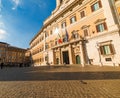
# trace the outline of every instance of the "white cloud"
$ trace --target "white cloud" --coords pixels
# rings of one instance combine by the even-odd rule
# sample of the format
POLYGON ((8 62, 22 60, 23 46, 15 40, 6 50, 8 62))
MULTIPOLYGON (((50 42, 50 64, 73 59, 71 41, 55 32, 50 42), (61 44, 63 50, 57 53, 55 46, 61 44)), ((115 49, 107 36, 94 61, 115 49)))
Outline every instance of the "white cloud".
POLYGON ((43 0, 30 0, 34 3, 32 4, 35 4, 41 8, 46 8, 47 6, 47 2, 46 2, 43 0))
POLYGON ((20 0, 13 0, 11 1, 15 4, 14 5, 12 9, 13 10, 15 10, 20 4, 20 0))
POLYGON ((0 30, 0 40, 5 39, 7 34, 7 32, 5 30, 1 29, 0 30))
POLYGON ((4 28, 5 26, 3 22, 0 22, 0 28, 4 28))
POLYGON ((46 2, 40 2, 40 4, 38 4, 40 8, 46 8, 47 6, 46 2))

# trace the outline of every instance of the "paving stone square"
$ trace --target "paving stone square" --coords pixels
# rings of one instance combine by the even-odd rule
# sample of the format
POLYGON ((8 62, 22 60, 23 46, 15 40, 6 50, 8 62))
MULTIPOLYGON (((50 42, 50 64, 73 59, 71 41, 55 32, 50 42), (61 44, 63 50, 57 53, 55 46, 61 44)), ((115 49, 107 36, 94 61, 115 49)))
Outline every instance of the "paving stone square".
POLYGON ((0 71, 0 98, 120 98, 120 68, 118 67, 83 67, 85 68, 79 67, 66 67, 62 66, 60 67, 50 67, 52 68, 44 67, 36 67, 16 68, 4 68, 1 70, 0 71))

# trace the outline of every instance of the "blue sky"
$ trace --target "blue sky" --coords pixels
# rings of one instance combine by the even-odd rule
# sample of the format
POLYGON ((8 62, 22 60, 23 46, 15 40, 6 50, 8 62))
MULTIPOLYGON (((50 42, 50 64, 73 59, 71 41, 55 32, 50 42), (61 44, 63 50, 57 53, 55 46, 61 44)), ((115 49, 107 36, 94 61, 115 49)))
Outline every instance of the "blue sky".
POLYGON ((37 33, 41 28, 43 24, 43 22, 46 18, 50 16, 51 12, 55 9, 56 0, 0 0, 0 41, 2 42, 6 42, 13 46, 16 46, 22 48, 29 48, 29 43, 31 40, 37 33))

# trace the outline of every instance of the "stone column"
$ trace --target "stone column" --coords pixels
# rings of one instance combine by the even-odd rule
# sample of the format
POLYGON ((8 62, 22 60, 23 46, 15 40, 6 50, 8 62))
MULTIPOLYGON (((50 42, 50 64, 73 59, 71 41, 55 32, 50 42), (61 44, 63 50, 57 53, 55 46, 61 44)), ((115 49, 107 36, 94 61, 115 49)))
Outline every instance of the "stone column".
POLYGON ((61 48, 59 48, 59 64, 62 64, 61 57, 61 48))
POLYGON ((70 64, 73 64, 72 53, 72 48, 70 43, 69 46, 69 60, 70 64))
POLYGON ((53 65, 57 64, 56 63, 55 58, 56 60, 55 49, 53 49, 53 50, 53 65))
POLYGON ((80 48, 80 56, 82 67, 84 67, 85 61, 84 55, 83 46, 83 45, 81 41, 79 42, 80 48))

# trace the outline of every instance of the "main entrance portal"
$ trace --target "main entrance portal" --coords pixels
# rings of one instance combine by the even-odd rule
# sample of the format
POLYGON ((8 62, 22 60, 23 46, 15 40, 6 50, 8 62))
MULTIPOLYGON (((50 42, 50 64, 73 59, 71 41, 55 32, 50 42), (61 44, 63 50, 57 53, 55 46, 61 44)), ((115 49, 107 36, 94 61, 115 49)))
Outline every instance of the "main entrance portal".
POLYGON ((69 56, 68 51, 64 51, 63 53, 62 51, 63 57, 63 63, 68 64, 69 64, 69 56))

